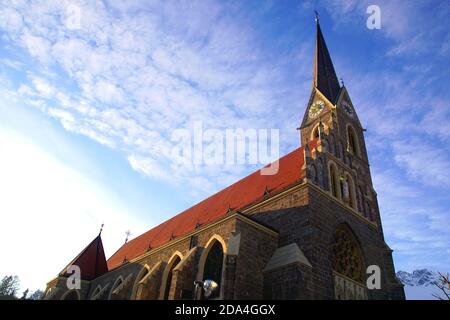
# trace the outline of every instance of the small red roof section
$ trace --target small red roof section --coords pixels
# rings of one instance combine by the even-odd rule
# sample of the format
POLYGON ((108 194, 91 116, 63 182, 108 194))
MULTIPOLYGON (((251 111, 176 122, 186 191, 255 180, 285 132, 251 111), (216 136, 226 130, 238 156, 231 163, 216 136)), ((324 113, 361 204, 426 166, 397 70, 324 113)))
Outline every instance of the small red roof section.
POLYGON ((109 271, 108 270, 106 259, 100 233, 81 253, 60 272, 59 276, 69 276, 73 273, 68 273, 68 268, 72 265, 76 265, 81 268, 81 280, 91 280, 100 276, 109 271))
MULTIPOLYGON (((258 201, 263 199, 266 190, 273 195, 300 181, 305 175, 302 169, 304 162, 304 148, 301 147, 279 159, 279 171, 274 175, 262 175, 259 170, 217 193, 152 229, 130 241, 125 244, 115 253, 110 257, 107 263, 110 270, 119 266, 125 261, 131 260, 145 253, 150 247, 153 249, 165 244, 173 238, 183 236, 195 230, 198 225, 205 225, 218 220, 226 215, 229 209, 238 210, 258 201)), ((316 147, 318 141, 314 140, 309 144, 310 150, 316 147)))

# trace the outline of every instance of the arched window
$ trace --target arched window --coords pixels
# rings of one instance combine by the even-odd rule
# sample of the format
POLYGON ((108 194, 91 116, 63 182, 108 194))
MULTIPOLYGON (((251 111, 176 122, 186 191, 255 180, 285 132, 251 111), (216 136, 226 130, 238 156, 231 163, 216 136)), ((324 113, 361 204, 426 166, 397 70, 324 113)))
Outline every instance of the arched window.
POLYGON ((79 290, 72 289, 74 290, 67 291, 61 298, 61 300, 80 300, 80 295, 78 291, 79 290))
POLYGON ((219 286, 218 290, 214 294, 213 298, 223 298, 224 291, 223 272, 225 267, 224 262, 225 257, 227 253, 227 244, 220 235, 214 234, 206 244, 199 261, 198 273, 197 274, 196 279, 200 281, 208 280, 212 280, 216 282, 219 286))
POLYGON ((360 156, 358 139, 354 130, 349 124, 347 127, 347 129, 348 147, 350 152, 355 155, 360 156))
POLYGON ((333 258, 332 262, 334 271, 351 279, 360 283, 363 283, 364 275, 364 265, 362 253, 359 245, 350 229, 345 225, 341 225, 336 230, 333 236, 333 241, 332 250, 333 258))
POLYGON ((180 256, 176 255, 176 256, 170 263, 167 267, 168 268, 168 272, 165 285, 164 297, 163 298, 164 300, 168 300, 169 298, 170 291, 173 284, 173 271, 177 265, 181 262, 181 260, 180 256))
POLYGON ((330 188, 331 194, 335 197, 340 199, 340 189, 338 177, 337 172, 337 170, 334 164, 332 162, 329 166, 330 182, 330 188))
MULTIPOLYGON (((214 244, 212 245, 206 258, 203 276, 203 280, 212 280, 216 282, 219 286, 221 288, 222 279, 222 275, 224 255, 223 249, 221 243, 218 241, 214 241, 214 244)), ((215 294, 216 297, 220 295, 219 289, 215 294)))

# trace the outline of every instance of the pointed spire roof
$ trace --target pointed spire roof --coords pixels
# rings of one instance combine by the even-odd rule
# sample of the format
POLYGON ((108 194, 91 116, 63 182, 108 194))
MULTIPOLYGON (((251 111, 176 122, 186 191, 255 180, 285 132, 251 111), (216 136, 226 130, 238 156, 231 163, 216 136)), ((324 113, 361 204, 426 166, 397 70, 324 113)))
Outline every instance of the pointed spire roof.
POLYGON ((80 267, 81 271, 81 280, 91 280, 98 277, 102 275, 108 271, 107 265, 100 232, 100 234, 86 247, 82 250, 80 254, 73 259, 59 274, 61 276, 69 276, 68 269, 71 265, 76 265, 80 267))
POLYGON ((316 12, 316 43, 314 56, 313 79, 313 87, 319 90, 330 102, 334 103, 337 98, 340 88, 337 76, 328 50, 320 27, 319 18, 316 12))

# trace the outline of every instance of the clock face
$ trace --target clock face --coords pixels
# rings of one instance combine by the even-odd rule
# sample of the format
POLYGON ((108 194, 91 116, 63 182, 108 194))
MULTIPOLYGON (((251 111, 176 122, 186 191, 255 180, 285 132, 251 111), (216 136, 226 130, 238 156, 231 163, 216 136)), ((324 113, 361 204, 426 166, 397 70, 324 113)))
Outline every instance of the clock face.
POLYGON ((323 101, 319 100, 316 100, 311 106, 309 110, 309 117, 311 118, 315 118, 321 113, 324 108, 325 105, 323 101))
POLYGON ((349 116, 353 116, 354 114, 353 110, 351 106, 348 102, 344 101, 342 104, 343 109, 349 116))

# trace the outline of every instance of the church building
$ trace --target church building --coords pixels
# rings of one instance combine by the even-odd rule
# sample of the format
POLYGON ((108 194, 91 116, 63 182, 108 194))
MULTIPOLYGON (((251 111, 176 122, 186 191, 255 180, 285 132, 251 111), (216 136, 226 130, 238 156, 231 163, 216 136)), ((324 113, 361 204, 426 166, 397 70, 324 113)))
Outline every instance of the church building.
POLYGON ((175 216, 123 245, 110 258, 106 259, 100 234, 54 279, 48 283, 44 299, 99 299, 103 300, 134 299, 193 299, 195 294, 194 281, 213 280, 219 285, 213 299, 405 299, 403 286, 395 276, 392 251, 385 242, 377 199, 377 194, 373 187, 363 129, 346 87, 339 82, 317 18, 312 90, 300 127, 300 147, 279 159, 279 171, 274 175, 262 175, 259 170, 175 216), (81 268, 81 288, 69 290, 66 284, 72 264, 81 268), (380 288, 369 288, 366 283, 371 273, 367 273, 367 267, 376 265, 380 270, 380 288))

